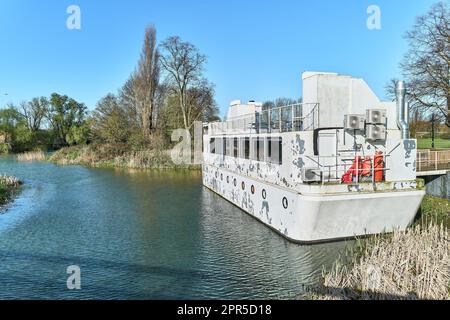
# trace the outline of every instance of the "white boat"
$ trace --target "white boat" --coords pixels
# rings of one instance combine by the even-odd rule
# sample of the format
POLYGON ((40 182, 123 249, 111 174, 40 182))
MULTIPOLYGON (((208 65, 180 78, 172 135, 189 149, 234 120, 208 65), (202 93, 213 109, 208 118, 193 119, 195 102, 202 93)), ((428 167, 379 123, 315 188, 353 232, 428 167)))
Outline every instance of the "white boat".
POLYGON ((304 243, 319 242, 406 229, 414 219, 425 193, 416 178, 416 140, 409 139, 408 108, 405 98, 406 89, 402 81, 397 87, 397 102, 381 102, 363 79, 329 73, 305 72, 303 76, 303 103, 269 109, 265 109, 261 103, 251 102, 244 104, 239 101, 231 102, 226 121, 205 124, 203 139, 204 147, 202 168, 204 185, 291 241, 304 243))

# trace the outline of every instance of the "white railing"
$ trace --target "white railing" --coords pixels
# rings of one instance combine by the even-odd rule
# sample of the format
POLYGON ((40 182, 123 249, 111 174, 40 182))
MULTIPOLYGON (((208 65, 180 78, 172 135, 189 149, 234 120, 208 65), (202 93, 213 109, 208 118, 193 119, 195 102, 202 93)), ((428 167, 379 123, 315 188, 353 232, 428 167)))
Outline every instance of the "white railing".
POLYGON ((211 123, 211 135, 230 134, 272 133, 291 132, 313 130, 319 127, 319 104, 294 104, 286 106, 264 110, 260 112, 245 115, 228 120, 224 122, 211 123), (309 112, 303 116, 304 111, 309 112))

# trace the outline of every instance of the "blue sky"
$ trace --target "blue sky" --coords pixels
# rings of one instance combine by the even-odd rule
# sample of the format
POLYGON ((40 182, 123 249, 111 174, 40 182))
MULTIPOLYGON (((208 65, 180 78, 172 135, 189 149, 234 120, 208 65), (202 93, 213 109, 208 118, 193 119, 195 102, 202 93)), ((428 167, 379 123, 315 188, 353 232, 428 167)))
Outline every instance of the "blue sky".
POLYGON ((262 101, 282 96, 297 98, 301 96, 301 72, 306 71, 327 71, 363 77, 380 97, 384 97, 384 87, 391 77, 399 77, 398 64, 407 48, 403 35, 413 24, 416 16, 425 13, 435 0, 316 0, 312 1, 300 0, 186 0, 182 1, 122 0, 39 0, 0 0, 0 108, 9 102, 17 103, 41 95, 48 96, 53 92, 66 94, 94 108, 97 101, 109 92, 116 92, 134 69, 140 53, 145 26, 152 23, 157 27, 159 41, 173 34, 196 45, 208 58, 206 77, 216 85, 216 99, 223 115, 230 100, 238 99, 262 101), (74 4, 81 8, 81 30, 70 30, 66 28, 67 7, 74 4), (381 30, 369 30, 366 26, 368 5, 378 5, 381 10, 381 30))

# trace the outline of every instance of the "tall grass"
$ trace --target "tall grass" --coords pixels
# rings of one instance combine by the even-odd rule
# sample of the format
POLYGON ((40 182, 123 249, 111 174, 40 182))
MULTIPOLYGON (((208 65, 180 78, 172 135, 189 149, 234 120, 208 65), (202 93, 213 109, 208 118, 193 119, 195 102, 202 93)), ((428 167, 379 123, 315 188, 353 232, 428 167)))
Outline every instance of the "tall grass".
POLYGON ((20 154, 17 155, 17 157, 18 161, 25 162, 40 161, 44 161, 46 158, 45 153, 42 151, 31 151, 33 152, 28 152, 20 154))
POLYGON ((0 186, 5 187, 18 187, 23 183, 17 178, 12 176, 0 175, 0 186))
POLYGON ((385 299, 450 299, 450 235, 448 227, 450 226, 450 201, 430 196, 426 196, 422 204, 420 214, 413 226, 404 232, 396 231, 390 234, 377 235, 367 238, 357 239, 356 244, 349 249, 334 265, 331 271, 323 271, 323 284, 311 290, 304 298, 323 299, 372 299, 376 300, 385 299))
POLYGON ((324 286, 321 298, 327 299, 361 299, 365 300, 404 299, 449 299, 450 267, 450 241, 448 229, 442 224, 439 225, 432 223, 428 225, 419 224, 404 232, 397 231, 390 235, 381 235, 373 237, 366 244, 360 255, 356 255, 350 265, 337 263, 331 271, 324 273, 324 286))
POLYGON ((152 149, 138 150, 134 150, 130 147, 126 145, 116 144, 104 144, 98 145, 79 146, 62 149, 53 154, 49 161, 62 165, 84 165, 94 167, 112 167, 117 168, 140 169, 198 169, 198 166, 180 166, 173 163, 167 150, 152 149))

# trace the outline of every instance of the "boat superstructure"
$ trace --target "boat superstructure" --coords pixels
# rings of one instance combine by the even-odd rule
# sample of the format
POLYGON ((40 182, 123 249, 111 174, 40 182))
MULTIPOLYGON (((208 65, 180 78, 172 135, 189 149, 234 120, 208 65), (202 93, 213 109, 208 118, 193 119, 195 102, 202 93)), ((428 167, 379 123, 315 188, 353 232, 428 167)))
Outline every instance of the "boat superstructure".
POLYGON ((261 103, 251 102, 243 105, 239 100, 231 103, 226 121, 206 124, 204 128, 203 181, 205 186, 292 241, 301 242, 316 242, 392 231, 396 229, 404 229, 413 221, 425 193, 416 180, 416 140, 409 139, 408 124, 408 105, 405 100, 405 87, 401 81, 397 87, 397 102, 382 102, 362 79, 330 73, 305 72, 303 76, 303 103, 274 108, 264 108, 261 103))

